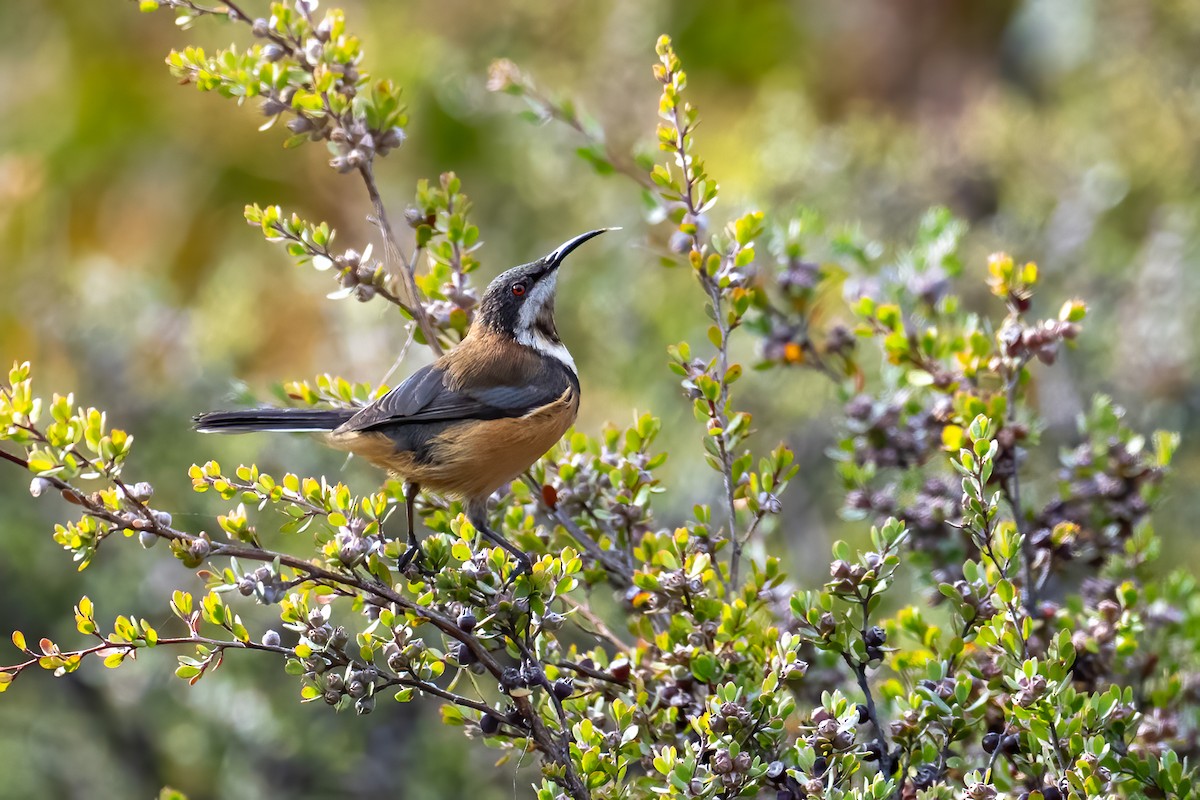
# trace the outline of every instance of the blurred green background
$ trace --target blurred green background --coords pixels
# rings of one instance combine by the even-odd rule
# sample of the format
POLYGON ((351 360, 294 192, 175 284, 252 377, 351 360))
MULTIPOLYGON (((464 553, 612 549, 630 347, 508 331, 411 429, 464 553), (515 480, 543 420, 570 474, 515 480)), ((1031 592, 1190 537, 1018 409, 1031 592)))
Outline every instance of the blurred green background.
MULTIPOLYGON (((597 175, 572 152, 580 143, 570 131, 522 122, 520 101, 485 91, 487 65, 511 57, 549 90, 572 96, 605 127, 617 151, 652 142, 658 89, 650 74, 656 35, 671 33, 689 74, 692 101, 702 110, 699 149, 725 192, 715 218, 749 207, 814 206, 831 221, 855 222, 879 242, 903 242, 928 204, 945 204, 971 223, 962 290, 982 304, 985 255, 1000 247, 1042 266, 1041 312, 1053 313, 1066 294, 1082 296, 1093 308, 1083 340, 1056 370, 1043 370, 1036 397, 1051 434, 1065 439, 1091 391, 1109 391, 1128 407, 1135 427, 1182 429, 1186 446, 1158 525, 1171 560, 1195 564, 1199 463, 1190 442, 1197 436, 1200 209, 1200 2, 868 0, 858 3, 702 0, 549 2, 542 0, 348 2, 350 24, 365 40, 366 70, 404 84, 412 116, 407 144, 377 168, 393 215, 411 198, 415 179, 457 170, 483 233, 481 281, 590 227, 625 226, 577 255, 562 282, 559 325, 581 368, 585 399, 580 425, 593 433, 605 419, 627 424, 635 408, 661 414, 672 459, 661 522, 711 490, 690 412, 665 364, 665 345, 702 336, 701 301, 688 273, 657 266, 665 235, 647 225, 633 184, 597 175)), ((206 440, 188 431, 191 413, 269 394, 276 383, 333 370, 353 380, 380 380, 401 342, 400 319, 381 303, 328 302, 328 276, 297 268, 240 220, 245 202, 276 203, 339 228, 343 246, 371 236, 361 184, 329 171, 320 147, 283 152, 278 130, 259 135, 255 112, 175 84, 161 61, 171 47, 246 42, 245 29, 207 21, 181 33, 167 13, 140 15, 132 2, 0 2, 0 266, 7 291, 0 305, 0 362, 31 358, 40 392, 73 391, 139 440, 128 474, 155 482, 158 503, 198 530, 224 509, 213 497, 192 495, 185 471, 191 462, 255 460, 266 470, 336 475, 365 492, 379 476, 299 437, 206 440)), ((171 675, 173 654, 159 653, 114 673, 91 663, 68 681, 30 674, 0 700, 0 798, 149 798, 166 782, 202 798, 522 797, 534 771, 492 766, 494 756, 437 724, 437 706, 424 702, 359 719, 300 704, 277 664, 246 656, 190 690, 171 675)), ((170 589, 199 583, 163 552, 112 546, 81 576, 48 536, 53 523, 71 512, 54 498, 30 499, 24 476, 7 469, 1 482, 0 628, 74 641, 69 609, 82 593, 97 600, 101 619, 128 612, 162 622, 170 589)), ((832 390, 807 373, 774 371, 748 379, 740 389, 760 428, 758 448, 786 437, 798 450, 804 470, 787 497, 785 544, 794 553, 826 553, 840 500, 822 451, 831 441, 832 390)), ((823 559, 809 558, 797 576, 813 580, 823 559)))

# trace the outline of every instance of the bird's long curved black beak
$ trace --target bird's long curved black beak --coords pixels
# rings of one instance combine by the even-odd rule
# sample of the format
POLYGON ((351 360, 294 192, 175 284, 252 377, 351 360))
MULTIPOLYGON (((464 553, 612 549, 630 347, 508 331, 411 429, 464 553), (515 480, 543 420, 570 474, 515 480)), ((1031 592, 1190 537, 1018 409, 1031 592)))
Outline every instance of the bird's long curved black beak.
POLYGON ((614 227, 593 230, 575 237, 565 242, 543 259, 549 270, 556 269, 571 252, 587 241, 605 232, 621 229, 614 227))

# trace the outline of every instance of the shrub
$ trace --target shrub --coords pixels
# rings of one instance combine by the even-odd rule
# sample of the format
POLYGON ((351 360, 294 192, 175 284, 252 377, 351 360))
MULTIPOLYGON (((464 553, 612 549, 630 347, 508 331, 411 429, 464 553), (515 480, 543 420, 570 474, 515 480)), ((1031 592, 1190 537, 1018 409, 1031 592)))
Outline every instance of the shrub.
MULTIPOLYGON (((398 483, 364 495, 325 479, 208 463, 190 468, 192 486, 233 506, 204 531, 185 530, 153 502, 153 487, 124 471, 134 438, 68 395, 36 396, 27 362, 15 364, 0 392, 0 457, 32 473, 31 495, 57 495, 79 508, 80 519, 55 526, 54 537, 84 570, 111 536, 166 546, 205 586, 173 592, 169 625, 121 615, 110 625, 87 596, 74 607, 83 646, 11 636, 23 659, 0 670, 0 693, 35 665, 63 677, 94 657, 115 668, 147 647, 181 648, 176 675, 194 685, 235 651, 256 651, 278 659, 305 701, 369 715, 380 698, 441 700, 443 721, 491 747, 539 758, 538 800, 562 797, 988 798, 1025 793, 1029 798, 1190 796, 1195 748, 1197 591, 1192 576, 1149 571, 1158 546, 1148 519, 1178 441, 1172 433, 1136 434, 1109 400, 1096 396, 1052 476, 1034 476, 1051 457, 1031 401, 1038 377, 1082 332, 1085 304, 1072 298, 1042 319, 1036 266, 997 253, 984 265, 962 264, 956 254, 966 228, 942 209, 930 210, 907 246, 888 251, 852 229, 828 227, 813 210, 753 210, 717 223, 719 188, 698 153, 685 71, 665 36, 652 74, 662 87, 657 157, 612 152, 599 126, 545 93, 511 61, 494 64, 488 86, 524 99, 538 119, 565 122, 584 139, 579 154, 598 171, 630 179, 646 199, 649 218, 672 228, 665 262, 689 269, 712 321, 707 341, 672 346, 668 359, 700 426, 704 458, 720 479, 719 497, 699 499, 690 519, 666 526, 653 513, 666 453, 654 448, 660 422, 649 414, 591 435, 576 429, 496 503, 493 524, 537 559, 532 574, 509 580, 515 564, 503 550, 481 546, 457 503, 423 496, 423 565, 396 572, 398 483), (807 590, 791 583, 769 547, 798 467, 788 447, 763 448, 736 391, 745 367, 730 348, 739 338, 758 343, 758 370, 808 369, 823 375, 845 405, 832 461, 845 492, 844 515, 870 533, 862 547, 835 543, 827 583, 807 590), (251 632, 238 611, 251 601, 279 608, 278 628, 251 632), (954 288, 979 276, 995 298, 977 309, 954 288)), ((142 10, 173 9, 180 23, 220 16, 248 27, 254 44, 210 55, 192 46, 168 56, 171 73, 202 90, 257 104, 269 121, 290 130, 284 145, 326 143, 332 168, 364 182, 383 246, 334 247, 335 231, 274 206, 248 206, 245 219, 300 262, 328 272, 339 285, 333 296, 394 304, 415 341, 439 354, 465 335, 478 296, 471 282, 479 233, 457 176, 419 184, 399 235, 375 185, 374 162, 403 143, 406 118, 396 86, 363 73, 361 50, 338 9, 318 14, 314 0, 273 3, 269 18, 178 0, 141 0, 142 10)), ((385 390, 326 376, 284 387, 297 404, 356 406, 385 390)))

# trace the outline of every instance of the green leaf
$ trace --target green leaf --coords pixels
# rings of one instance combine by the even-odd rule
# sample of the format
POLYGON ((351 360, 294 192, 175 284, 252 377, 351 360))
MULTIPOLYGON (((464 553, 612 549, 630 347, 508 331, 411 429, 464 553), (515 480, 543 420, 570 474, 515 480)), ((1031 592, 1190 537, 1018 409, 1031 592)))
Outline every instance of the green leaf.
POLYGON ((180 664, 175 671, 175 675, 180 678, 185 680, 193 678, 201 674, 201 669, 196 666, 188 664, 180 664))

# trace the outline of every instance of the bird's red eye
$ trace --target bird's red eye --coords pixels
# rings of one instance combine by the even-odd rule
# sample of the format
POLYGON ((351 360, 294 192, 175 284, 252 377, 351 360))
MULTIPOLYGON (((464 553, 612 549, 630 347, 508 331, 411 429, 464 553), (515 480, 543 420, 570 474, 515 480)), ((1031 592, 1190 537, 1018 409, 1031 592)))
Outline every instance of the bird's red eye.
POLYGON ((526 292, 526 286, 523 282, 519 282, 512 285, 511 290, 513 295, 518 297, 523 296, 526 292))

